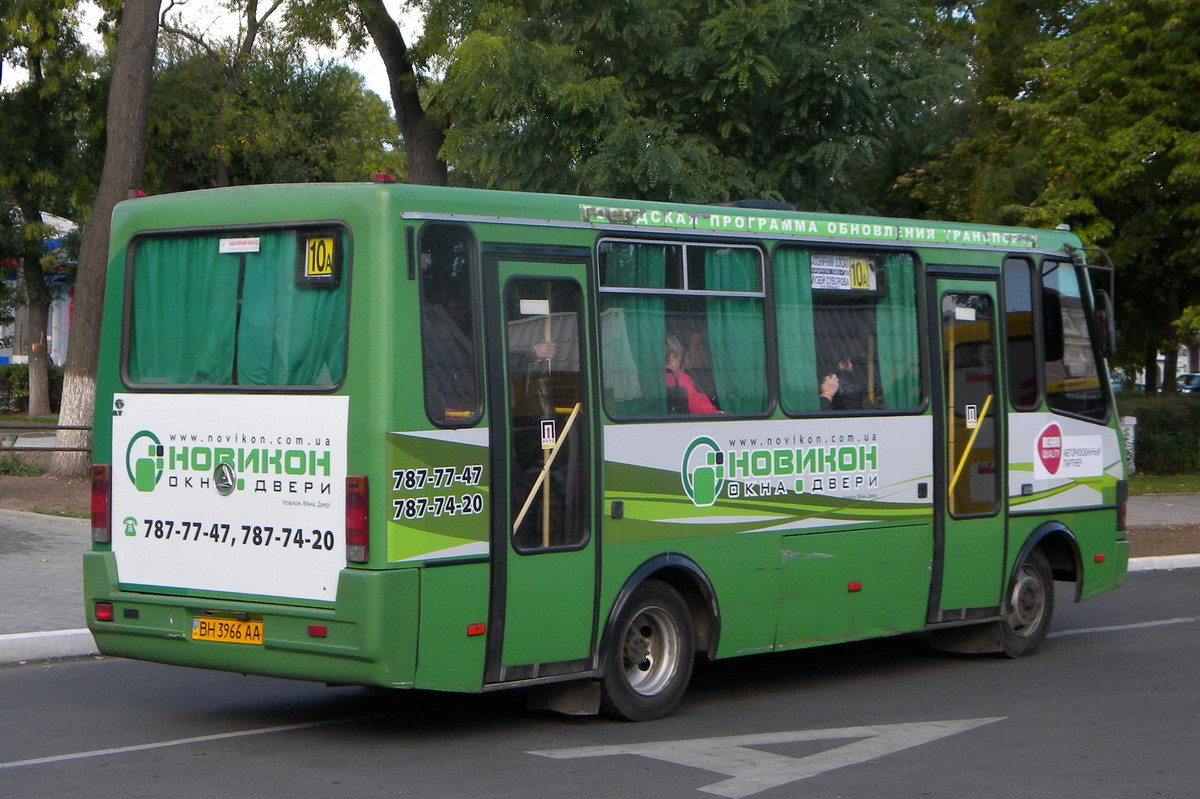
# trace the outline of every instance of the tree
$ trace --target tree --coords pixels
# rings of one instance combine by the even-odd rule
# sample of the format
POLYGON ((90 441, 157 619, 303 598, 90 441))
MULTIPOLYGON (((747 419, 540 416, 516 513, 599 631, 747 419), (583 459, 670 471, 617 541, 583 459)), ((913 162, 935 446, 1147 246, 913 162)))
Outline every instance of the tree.
POLYGON ((401 164, 396 133, 386 105, 375 95, 365 90, 361 76, 342 66, 322 63, 310 65, 299 42, 265 25, 258 36, 255 52, 243 69, 235 94, 224 96, 225 71, 210 53, 189 38, 165 33, 160 44, 160 57, 151 98, 148 131, 147 189, 155 193, 236 184, 317 181, 357 180, 376 171, 395 171, 401 164), (221 158, 212 157, 219 148, 221 158))
POLYGON ((454 181, 491 187, 709 202, 750 196, 784 198, 810 209, 870 211, 873 201, 861 191, 860 177, 881 162, 887 146, 948 99, 962 74, 952 53, 928 35, 934 17, 917 0, 879 0, 871 5, 845 0, 732 2, 637 0, 620 4, 523 0, 470 7, 448 0, 429 0, 424 48, 437 53, 446 67, 444 80, 431 90, 431 102, 448 122, 443 154, 453 166, 454 181))
POLYGON ((258 37, 272 15, 284 4, 284 0, 273 0, 260 15, 258 0, 233 0, 227 8, 240 15, 237 36, 218 41, 210 41, 194 28, 182 23, 178 18, 171 20, 169 14, 179 5, 185 4, 187 0, 172 0, 162 14, 160 25, 165 32, 190 41, 204 52, 215 68, 221 71, 223 80, 218 93, 219 103, 218 112, 206 127, 214 129, 214 139, 211 143, 211 156, 216 175, 215 186, 231 186, 229 174, 229 143, 241 134, 233 120, 233 110, 244 73, 253 56, 258 37))
POLYGON ((1190 0, 1113 0, 1082 5, 1066 33, 1033 49, 1033 66, 1025 72, 1027 91, 999 107, 1022 132, 1021 140, 1047 178, 1038 195, 1019 209, 1027 222, 1044 225, 1070 223, 1086 241, 1107 248, 1117 264, 1117 291, 1124 321, 1122 337, 1126 360, 1140 359, 1147 368, 1147 389, 1151 388, 1157 351, 1166 353, 1164 390, 1173 391, 1179 331, 1173 325, 1187 306, 1200 300, 1200 99, 1195 93, 1196 53, 1200 52, 1200 6, 1190 0))
POLYGON ((447 185, 447 165, 441 153, 445 135, 444 126, 438 115, 428 111, 421 95, 419 79, 408 49, 396 23, 387 11, 382 0, 354 0, 354 4, 363 25, 369 32, 385 64, 398 126, 405 144, 408 165, 407 182, 428 185, 447 185))
MULTIPOLYGON (((90 425, 94 406, 100 320, 103 304, 111 215, 115 204, 140 187, 145 164, 145 139, 150 85, 157 43, 159 0, 125 0, 121 12, 116 55, 108 101, 104 165, 91 214, 83 233, 76 282, 76 298, 59 423, 66 426, 90 425)), ((50 472, 59 477, 85 474, 89 462, 86 453, 56 452, 50 472)), ((73 431, 59 431, 58 447, 86 447, 86 442, 73 431)))
POLYGON ((914 216, 996 224, 1018 224, 1025 221, 1019 206, 1028 205, 1045 184, 1045 172, 1011 117, 1000 109, 1003 104, 1022 96, 1027 89, 1027 71, 1037 65, 1036 46, 1064 34, 1076 2, 1060 0, 950 0, 943 6, 939 29, 969 55, 970 79, 960 89, 957 102, 944 108, 939 120, 952 134, 925 162, 914 166, 898 180, 898 187, 917 203, 914 216))
POLYGON ((8 257, 15 259, 21 280, 21 301, 27 311, 30 416, 50 414, 47 337, 48 311, 52 297, 47 282, 45 242, 52 233, 42 222, 42 211, 67 214, 71 192, 81 169, 77 160, 63 156, 76 151, 90 60, 78 37, 77 0, 11 2, 3 18, 3 57, 24 67, 29 77, 14 89, 0 93, 0 173, 0 190, 11 198, 11 206, 0 208, 4 214, 15 208, 19 237, 8 257))
MULTIPOLYGON (((388 77, 391 98, 406 157, 406 182, 427 185, 447 185, 448 168, 442 154, 446 124, 433 103, 429 90, 431 67, 429 61, 437 56, 425 48, 411 49, 405 41, 398 24, 388 11, 383 0, 353 0, 349 4, 339 0, 292 0, 286 15, 286 28, 294 36, 326 46, 334 46, 344 41, 349 52, 361 52, 369 38, 383 60, 388 77)), ((470 15, 469 5, 456 11, 470 15)), ((420 0, 409 0, 408 5, 422 4, 420 0)))

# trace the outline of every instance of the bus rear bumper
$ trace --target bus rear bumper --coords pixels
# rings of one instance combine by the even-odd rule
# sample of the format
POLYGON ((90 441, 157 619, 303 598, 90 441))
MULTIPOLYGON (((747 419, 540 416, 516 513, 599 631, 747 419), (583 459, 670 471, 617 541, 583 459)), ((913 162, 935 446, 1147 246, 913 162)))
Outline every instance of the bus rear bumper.
POLYGON ((202 668, 322 682, 403 688, 413 686, 416 665, 416 641, 419 601, 418 572, 410 569, 378 571, 343 569, 339 576, 337 599, 331 608, 190 596, 166 589, 161 593, 121 590, 112 552, 84 553, 84 592, 88 625, 101 654, 202 668), (192 640, 193 619, 221 618, 262 622, 262 643, 229 643, 192 640), (94 610, 97 602, 112 603, 112 621, 98 621, 94 610))

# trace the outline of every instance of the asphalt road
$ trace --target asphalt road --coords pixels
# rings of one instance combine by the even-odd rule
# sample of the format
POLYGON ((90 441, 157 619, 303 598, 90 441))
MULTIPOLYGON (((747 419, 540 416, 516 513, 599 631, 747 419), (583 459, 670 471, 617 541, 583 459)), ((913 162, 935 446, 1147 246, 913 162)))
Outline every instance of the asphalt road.
POLYGON ((104 659, 0 667, 0 796, 173 797, 490 797, 537 798, 754 796, 759 797, 971 797, 1191 797, 1200 778, 1200 569, 1131 574, 1124 589, 1080 605, 1069 604, 1063 584, 1051 638, 1037 656, 1016 661, 931 653, 917 636, 724 662, 702 669, 676 715, 656 723, 630 724, 526 711, 518 693, 477 696, 376 692, 104 659))

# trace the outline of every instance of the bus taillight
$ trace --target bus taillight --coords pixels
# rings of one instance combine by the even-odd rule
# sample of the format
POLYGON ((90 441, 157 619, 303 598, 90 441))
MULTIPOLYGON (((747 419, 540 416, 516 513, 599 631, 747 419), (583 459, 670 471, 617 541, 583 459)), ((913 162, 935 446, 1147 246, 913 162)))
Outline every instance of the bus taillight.
POLYGON ((346 476, 346 560, 355 563, 366 563, 369 557, 368 534, 368 505, 367 478, 363 476, 346 476))
POLYGON ((110 493, 110 467, 106 465, 92 465, 91 470, 92 487, 91 492, 91 530, 93 542, 107 544, 111 542, 110 493))

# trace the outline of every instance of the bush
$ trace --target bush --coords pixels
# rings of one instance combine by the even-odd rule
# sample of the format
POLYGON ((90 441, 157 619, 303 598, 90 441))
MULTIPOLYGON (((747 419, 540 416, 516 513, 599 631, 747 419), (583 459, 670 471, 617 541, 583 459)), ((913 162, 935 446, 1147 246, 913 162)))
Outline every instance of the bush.
POLYGON ((46 473, 47 469, 44 467, 29 463, 20 459, 14 455, 5 455, 0 457, 0 475, 9 476, 39 476, 46 473))
POLYGON ((1137 417, 1135 463, 1138 472, 1149 474, 1176 474, 1191 473, 1200 470, 1200 395, 1192 395, 1123 397, 1118 395, 1118 410, 1122 416, 1137 417))
MULTIPOLYGON (((10 364, 0 366, 0 413, 15 413, 20 414, 28 412, 29 381, 27 364, 10 364)), ((50 366, 48 371, 50 400, 52 412, 57 413, 60 407, 63 379, 63 368, 50 366)))

